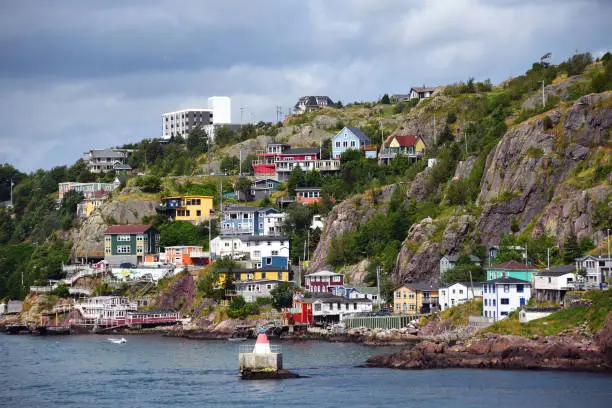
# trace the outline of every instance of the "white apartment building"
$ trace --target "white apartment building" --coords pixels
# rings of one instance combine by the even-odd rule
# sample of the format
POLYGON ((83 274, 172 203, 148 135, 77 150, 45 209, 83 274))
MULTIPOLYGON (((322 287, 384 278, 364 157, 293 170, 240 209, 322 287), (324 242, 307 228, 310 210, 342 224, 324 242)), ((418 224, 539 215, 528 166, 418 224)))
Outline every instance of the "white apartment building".
POLYGON ((471 300, 476 297, 482 297, 483 293, 483 282, 473 282, 473 285, 468 282, 456 282, 456 283, 443 287, 439 288, 439 303, 441 310, 444 310, 457 305, 471 300))
POLYGON ((214 138, 214 133, 215 125, 231 124, 231 98, 223 96, 216 96, 208 98, 208 108, 191 108, 162 114, 162 139, 169 139, 173 136, 181 136, 185 138, 195 127, 199 126, 208 133, 212 141, 214 138))
POLYGON ((505 319, 512 312, 520 307, 524 306, 531 297, 531 285, 529 282, 514 278, 508 277, 497 278, 483 283, 483 316, 494 320, 495 321, 505 319))
POLYGON ((281 236, 219 236, 211 240, 211 252, 213 257, 218 258, 228 257, 238 260, 243 259, 261 263, 262 257, 289 257, 289 238, 281 236))
POLYGON ((210 109, 201 109, 191 108, 193 109, 188 109, 165 113, 162 116, 162 138, 169 139, 173 136, 180 136, 184 138, 197 126, 204 128, 209 125, 213 125, 213 111, 210 109))

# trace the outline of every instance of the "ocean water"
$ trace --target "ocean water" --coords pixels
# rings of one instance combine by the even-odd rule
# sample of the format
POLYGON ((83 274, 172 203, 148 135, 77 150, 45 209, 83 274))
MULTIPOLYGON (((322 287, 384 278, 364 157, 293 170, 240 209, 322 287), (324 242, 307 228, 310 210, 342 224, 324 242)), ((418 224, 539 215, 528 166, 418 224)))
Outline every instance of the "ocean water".
POLYGON ((612 406, 612 376, 584 373, 476 370, 438 370, 408 371, 384 369, 356 368, 372 354, 397 350, 393 348, 377 348, 354 344, 314 342, 281 343, 285 368, 310 377, 301 379, 253 381, 243 381, 238 378, 238 345, 222 341, 199 341, 157 336, 129 336, 127 344, 113 344, 104 336, 33 337, 0 335, 0 406, 6 407, 311 407, 414 407, 495 407, 566 407, 579 408, 612 406))

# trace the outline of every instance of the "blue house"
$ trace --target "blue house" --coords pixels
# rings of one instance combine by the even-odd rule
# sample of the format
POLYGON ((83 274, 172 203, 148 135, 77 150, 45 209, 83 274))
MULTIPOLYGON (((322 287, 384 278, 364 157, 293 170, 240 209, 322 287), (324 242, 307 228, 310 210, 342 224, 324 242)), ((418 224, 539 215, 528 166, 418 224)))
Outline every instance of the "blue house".
POLYGON ((262 256, 261 264, 261 268, 275 268, 288 269, 289 266, 288 257, 280 256, 262 256))
POLYGON ((224 208, 222 216, 221 235, 240 235, 257 236, 270 235, 269 231, 275 231, 277 226, 282 221, 278 218, 280 214, 278 210, 271 208, 248 206, 232 205, 224 208))
POLYGON ((369 137, 362 132, 358 127, 344 127, 332 140, 332 158, 336 159, 340 158, 341 154, 350 149, 358 150, 367 145, 371 144, 369 137))

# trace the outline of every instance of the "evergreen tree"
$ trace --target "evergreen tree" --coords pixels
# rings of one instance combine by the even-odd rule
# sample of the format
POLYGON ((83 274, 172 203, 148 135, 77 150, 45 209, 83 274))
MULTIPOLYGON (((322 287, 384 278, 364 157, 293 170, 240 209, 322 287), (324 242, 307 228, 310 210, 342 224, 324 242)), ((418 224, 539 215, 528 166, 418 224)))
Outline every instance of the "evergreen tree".
POLYGON ((388 94, 384 94, 380 101, 381 104, 390 104, 391 102, 388 94))
POLYGON ((574 260, 582 255, 581 251, 579 246, 577 237, 574 231, 571 231, 564 243, 563 254, 563 259, 566 264, 570 264, 574 262, 574 260))

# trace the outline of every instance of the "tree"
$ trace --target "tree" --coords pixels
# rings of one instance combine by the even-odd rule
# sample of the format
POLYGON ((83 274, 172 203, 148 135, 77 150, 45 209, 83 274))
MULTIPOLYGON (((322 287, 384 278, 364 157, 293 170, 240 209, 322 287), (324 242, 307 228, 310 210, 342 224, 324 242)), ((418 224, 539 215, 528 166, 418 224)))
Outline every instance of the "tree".
POLYGON ((229 174, 232 173, 237 173, 240 165, 240 161, 238 157, 234 156, 230 157, 231 156, 225 156, 221 161, 220 165, 220 169, 221 171, 229 174))
POLYGON ((287 184, 288 190, 290 195, 295 196, 296 192, 295 189, 300 187, 304 187, 306 179, 303 171, 300 166, 295 166, 291 172, 287 184))
POLYGON ((292 306, 293 300, 293 293, 296 288, 294 285, 288 282, 279 282, 276 288, 271 291, 272 303, 274 307, 278 310, 282 308, 287 308, 292 306))
POLYGON ((204 130, 200 126, 196 126, 189 134, 186 140, 186 145, 187 149, 192 155, 197 156, 208 151, 208 136, 204 130))
POLYGON ((246 177, 239 177, 234 186, 235 191, 241 192, 244 196, 244 197, 248 197, 251 184, 251 181, 246 177))
POLYGON ((483 268, 468 261, 468 263, 457 263, 454 267, 446 271, 442 277, 442 281, 446 284, 450 284, 458 282, 470 282, 470 277, 473 282, 478 282, 486 280, 486 274, 483 268))
POLYGON ((73 190, 71 190, 63 195, 60 205, 60 213, 61 215, 70 217, 72 219, 76 215, 77 206, 83 199, 83 194, 73 190))
POLYGON ((564 243, 563 254, 563 259, 566 264, 573 263, 575 259, 581 257, 582 253, 579 246, 577 237, 574 231, 572 230, 566 239, 564 243))
POLYGON ((448 124, 446 124, 443 129, 441 133, 439 133, 437 143, 441 145, 442 144, 452 141, 454 139, 453 134, 448 124))
POLYGON ((175 221, 166 223, 160 226, 160 243, 161 247, 183 245, 201 245, 204 239, 199 233, 199 229, 190 222, 182 221, 175 221))
POLYGON ((161 178, 154 176, 144 176, 142 177, 138 177, 136 181, 136 185, 141 188, 143 192, 152 193, 157 193, 161 191, 161 178))
POLYGON ((388 94, 384 94, 380 101, 381 104, 390 104, 391 102, 388 94))

